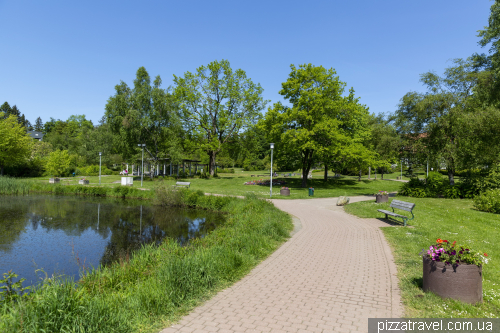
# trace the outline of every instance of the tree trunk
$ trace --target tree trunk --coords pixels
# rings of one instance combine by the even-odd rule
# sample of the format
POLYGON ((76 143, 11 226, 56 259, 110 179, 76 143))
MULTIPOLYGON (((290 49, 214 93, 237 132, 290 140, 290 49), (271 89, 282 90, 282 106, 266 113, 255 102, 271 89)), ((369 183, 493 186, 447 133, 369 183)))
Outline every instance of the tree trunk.
POLYGON ((454 186, 455 185, 454 178, 454 170, 452 168, 448 168, 448 172, 449 182, 451 186, 454 186))
POLYGON ((303 167, 302 172, 302 182, 301 187, 306 188, 307 186, 307 181, 310 168, 308 167, 303 167))
POLYGON ((209 154, 209 172, 210 176, 214 176, 215 170, 215 164, 216 152, 214 151, 209 151, 208 156, 209 154))
POLYGON ((381 172, 381 180, 383 180, 384 170, 382 167, 381 172))
POLYGON ((3 176, 4 174, 4 167, 2 164, 0 167, 0 176, 3 176))
POLYGON ((324 181, 327 182, 328 180, 328 167, 326 163, 325 162, 324 177, 324 181))
POLYGON ((358 181, 361 181, 362 173, 361 168, 359 171, 359 176, 358 181))

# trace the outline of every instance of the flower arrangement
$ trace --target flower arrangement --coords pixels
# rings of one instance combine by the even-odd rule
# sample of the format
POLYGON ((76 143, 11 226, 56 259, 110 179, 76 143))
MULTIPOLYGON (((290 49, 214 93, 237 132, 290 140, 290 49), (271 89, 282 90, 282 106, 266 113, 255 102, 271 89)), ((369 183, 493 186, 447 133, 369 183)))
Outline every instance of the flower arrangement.
POLYGON ((289 190, 289 188, 287 187, 282 187, 281 189, 285 190, 289 190))
POLYGON ((378 192, 374 193, 375 197, 377 195, 387 195, 390 193, 386 191, 379 190, 378 192))
POLYGON ((448 265, 451 265, 455 267, 461 264, 473 264, 480 266, 483 264, 487 264, 488 260, 488 254, 486 253, 481 254, 480 252, 474 251, 468 246, 464 245, 463 246, 457 245, 455 240, 452 244, 447 240, 443 240, 438 238, 435 245, 431 245, 428 251, 422 250, 421 255, 437 262, 443 262, 448 265))

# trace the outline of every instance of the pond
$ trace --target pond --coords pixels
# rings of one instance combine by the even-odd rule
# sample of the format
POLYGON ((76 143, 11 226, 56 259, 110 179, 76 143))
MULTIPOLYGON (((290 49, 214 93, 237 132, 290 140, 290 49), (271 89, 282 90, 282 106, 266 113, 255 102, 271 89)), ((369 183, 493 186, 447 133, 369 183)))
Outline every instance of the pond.
POLYGON ((26 280, 22 286, 35 284, 47 274, 50 278, 52 274, 70 276, 78 280, 82 268, 99 267, 129 257, 144 244, 159 243, 166 237, 174 238, 183 245, 193 238, 202 237, 224 222, 224 215, 217 213, 199 210, 152 206, 149 202, 142 201, 70 196, 0 196, 0 274, 11 270, 26 280))

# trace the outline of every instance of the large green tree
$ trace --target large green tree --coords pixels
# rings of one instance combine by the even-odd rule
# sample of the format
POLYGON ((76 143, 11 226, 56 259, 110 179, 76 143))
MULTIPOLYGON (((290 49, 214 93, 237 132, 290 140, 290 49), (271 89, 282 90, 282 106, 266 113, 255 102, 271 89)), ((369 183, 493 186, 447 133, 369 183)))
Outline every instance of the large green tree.
POLYGON ((421 81, 428 89, 426 93, 410 92, 403 97, 396 112, 398 130, 406 140, 422 147, 431 155, 443 158, 446 163, 450 185, 454 185, 454 175, 457 168, 468 168, 485 165, 494 160, 498 154, 498 145, 500 138, 498 131, 500 113, 498 109, 481 105, 477 100, 475 93, 480 74, 472 59, 465 60, 456 59, 453 66, 446 69, 443 77, 431 72, 421 74, 421 81))
POLYGON ((291 72, 286 82, 283 83, 280 93, 292 106, 287 106, 277 102, 268 111, 261 125, 276 144, 277 162, 290 164, 292 160, 296 167, 302 168, 302 186, 307 188, 307 176, 313 165, 322 162, 327 168, 338 160, 340 156, 349 157, 348 148, 356 145, 358 151, 364 153, 356 155, 360 159, 369 155, 360 143, 370 134, 365 125, 368 118, 368 111, 366 107, 360 104, 351 88, 348 96, 343 96, 345 85, 336 74, 335 70, 309 64, 297 66, 291 65, 291 72))
POLYGON ((0 112, 0 175, 3 176, 5 166, 15 166, 26 162, 30 156, 33 143, 33 139, 27 135, 26 130, 18 121, 17 117, 11 115, 6 118, 3 118, 3 112, 0 112))
POLYGON ((49 154, 48 159, 46 163, 46 169, 49 174, 55 176, 61 176, 71 164, 71 157, 67 150, 55 150, 49 154))
POLYGON ((209 171, 213 176, 217 155, 225 145, 242 131, 255 123, 266 104, 262 96, 263 90, 259 84, 254 84, 242 69, 233 70, 228 60, 212 61, 206 66, 199 67, 195 73, 186 72, 182 78, 174 75, 175 89, 175 94, 178 100, 185 129, 190 133, 191 137, 209 157, 209 171))
POLYGON ((180 126, 177 115, 177 104, 173 96, 166 90, 161 88, 162 80, 158 75, 153 82, 145 68, 141 66, 137 71, 132 89, 123 81, 115 87, 116 93, 108 99, 105 109, 106 122, 109 126, 110 130, 120 138, 115 143, 116 148, 125 159, 132 157, 137 152, 138 144, 145 143, 148 151, 155 161, 162 156, 173 155, 179 150, 177 137, 179 136, 180 126))

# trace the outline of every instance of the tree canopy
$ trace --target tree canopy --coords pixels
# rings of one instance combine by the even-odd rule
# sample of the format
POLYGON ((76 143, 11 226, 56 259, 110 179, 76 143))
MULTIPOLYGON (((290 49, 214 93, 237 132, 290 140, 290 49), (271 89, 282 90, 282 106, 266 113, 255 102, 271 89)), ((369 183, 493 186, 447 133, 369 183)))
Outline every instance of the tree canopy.
POLYGON ((3 175, 5 166, 15 166, 27 161, 31 153, 31 149, 33 144, 33 139, 27 135, 25 127, 19 123, 17 117, 13 115, 10 115, 2 120, 4 113, 0 111, 0 175, 3 175))
POLYGON ((241 69, 233 70, 228 60, 212 61, 206 66, 199 67, 195 73, 186 72, 182 78, 174 75, 175 95, 178 101, 184 128, 189 133, 190 137, 209 157, 209 172, 213 176, 217 155, 226 144, 237 137, 241 130, 248 128, 251 124, 255 124, 266 104, 262 96, 263 90, 259 84, 254 84, 241 69))
MULTIPOLYGON (((309 64, 305 64, 298 67, 291 65, 291 72, 287 80, 283 84, 280 93, 292 106, 286 106, 281 103, 275 103, 268 111, 261 125, 269 134, 270 139, 276 142, 277 164, 294 162, 302 169, 302 186, 307 188, 307 175, 315 163, 322 162, 326 166, 331 165, 341 156, 349 156, 345 152, 348 147, 361 142, 370 132, 365 128, 368 117, 368 109, 359 103, 359 99, 355 98, 353 89, 349 90, 349 95, 343 96, 345 85, 336 74, 335 70, 309 64)), ((358 146, 359 150, 366 151, 362 146, 358 146)), ((366 156, 366 153, 358 156, 366 156)))

